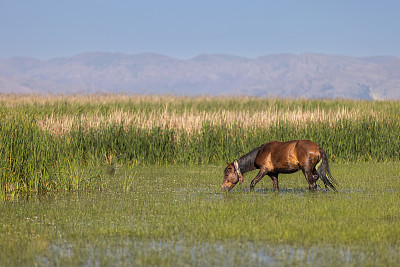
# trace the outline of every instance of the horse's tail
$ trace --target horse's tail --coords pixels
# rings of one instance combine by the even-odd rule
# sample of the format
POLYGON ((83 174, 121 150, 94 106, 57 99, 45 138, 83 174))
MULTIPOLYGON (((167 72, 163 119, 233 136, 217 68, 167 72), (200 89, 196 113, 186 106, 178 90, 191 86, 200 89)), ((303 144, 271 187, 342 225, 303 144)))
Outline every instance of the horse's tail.
POLYGON ((323 148, 319 147, 319 151, 322 159, 322 163, 320 165, 317 170, 318 175, 324 183, 326 188, 328 188, 328 186, 334 190, 335 191, 337 191, 334 185, 338 186, 338 184, 331 174, 330 169, 328 163, 328 159, 325 151, 323 148))

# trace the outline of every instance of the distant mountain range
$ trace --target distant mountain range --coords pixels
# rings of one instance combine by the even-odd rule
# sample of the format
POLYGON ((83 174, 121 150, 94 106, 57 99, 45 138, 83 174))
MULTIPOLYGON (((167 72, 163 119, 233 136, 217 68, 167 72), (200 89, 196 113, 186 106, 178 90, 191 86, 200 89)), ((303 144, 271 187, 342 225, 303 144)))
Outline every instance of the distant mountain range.
POLYGON ((324 98, 379 99, 400 99, 400 57, 385 57, 381 56, 360 58, 344 56, 317 54, 280 54, 264 56, 252 59, 222 54, 212 54, 200 55, 191 59, 183 60, 150 53, 131 55, 112 53, 85 53, 71 57, 42 60, 30 58, 16 58, 0 59, 0 93, 30 94, 35 93, 67 94, 72 93, 115 93, 197 95, 237 95, 324 98))

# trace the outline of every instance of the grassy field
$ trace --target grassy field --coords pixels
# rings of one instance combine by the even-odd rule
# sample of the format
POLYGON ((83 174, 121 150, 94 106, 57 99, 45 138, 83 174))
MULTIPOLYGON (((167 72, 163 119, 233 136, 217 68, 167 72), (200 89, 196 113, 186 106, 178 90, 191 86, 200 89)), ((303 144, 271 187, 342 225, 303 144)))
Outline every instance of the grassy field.
POLYGON ((240 98, 230 97, 222 98, 196 97, 99 95, 95 96, 22 96, 0 95, 0 200, 0 266, 12 266, 131 265, 196 266, 214 265, 279 266, 301 265, 314 266, 397 266, 400 261, 400 137, 400 101, 307 100, 240 98), (327 191, 311 193, 302 173, 280 176, 280 193, 273 193, 270 179, 265 178, 257 184, 255 193, 249 192, 249 183, 256 173, 246 173, 244 185, 236 186, 229 194, 220 191, 226 161, 231 161, 269 140, 312 139, 327 151, 333 176, 339 183, 338 193, 327 191))
POLYGON ((223 97, 217 98, 202 97, 192 98, 164 96, 125 96, 121 95, 75 96, 24 96, 2 95, 0 99, 0 183, 2 198, 22 193, 41 193, 55 191, 102 190, 105 174, 113 173, 118 166, 181 164, 214 164, 232 160, 265 142, 273 140, 311 139, 324 148, 332 162, 375 162, 400 161, 400 141, 398 134, 400 127, 400 101, 307 100, 271 99, 223 97))
POLYGON ((123 190, 126 172, 131 172, 131 168, 120 167, 108 178, 114 182, 106 184, 103 192, 77 192, 50 194, 15 199, 0 204, 0 266, 24 266, 105 266, 159 265, 168 266, 240 266, 397 266, 400 260, 400 165, 396 163, 333 163, 331 167, 333 175, 341 184, 338 194, 331 191, 311 193, 307 189, 308 185, 301 173, 280 176, 281 192, 273 193, 271 180, 265 178, 258 183, 254 193, 248 192, 249 185, 256 172, 246 174, 244 183, 227 194, 220 191, 224 165, 191 165, 140 166, 133 169, 138 174, 129 182, 127 190, 123 190))

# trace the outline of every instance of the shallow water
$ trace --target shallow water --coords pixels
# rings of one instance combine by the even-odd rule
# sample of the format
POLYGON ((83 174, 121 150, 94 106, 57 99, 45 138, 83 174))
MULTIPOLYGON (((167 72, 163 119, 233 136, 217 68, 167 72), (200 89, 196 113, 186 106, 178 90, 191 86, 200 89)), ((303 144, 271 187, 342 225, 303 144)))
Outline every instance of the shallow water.
MULTIPOLYGON (((21 198, 2 203, 0 207, 0 266, 24 265, 29 266, 130 266, 134 265, 191 266, 276 266, 289 265, 325 266, 396 265, 400 259, 399 182, 394 183, 393 177, 386 181, 371 185, 363 176, 359 181, 352 177, 350 183, 343 179, 338 194, 330 191, 309 192, 301 175, 288 176, 282 179, 280 193, 274 193, 268 180, 259 183, 252 194, 246 185, 236 187, 229 193, 220 192, 220 185, 222 181, 220 168, 212 166, 184 167, 144 167, 139 169, 129 192, 120 190, 121 177, 115 176, 114 187, 102 192, 57 193, 36 197, 21 198), (329 225, 329 232, 322 228, 329 225)), ((370 168, 369 175, 379 175, 380 170, 374 165, 363 169, 370 168)), ((355 166, 342 167, 346 173, 355 166)), ((393 172, 399 171, 393 164, 393 172)))
MULTIPOLYGON (((216 266, 235 266, 239 265, 252 266, 280 266, 284 265, 321 266, 336 266, 340 264, 345 266, 361 264, 365 266, 372 263, 365 260, 369 255, 359 247, 313 247, 301 248, 288 245, 272 245, 254 242, 235 242, 231 243, 219 242, 196 242, 188 244, 183 241, 140 241, 133 239, 116 239, 107 241, 107 244, 98 245, 88 244, 80 249, 80 253, 86 255, 79 261, 79 265, 92 266, 111 265, 115 266, 128 265, 165 265, 216 266)), ((57 265, 75 256, 74 247, 68 244, 52 245, 48 251, 48 256, 38 256, 34 262, 44 266, 52 266, 57 265)), ((398 248, 389 248, 389 256, 395 258, 398 253, 398 248)))

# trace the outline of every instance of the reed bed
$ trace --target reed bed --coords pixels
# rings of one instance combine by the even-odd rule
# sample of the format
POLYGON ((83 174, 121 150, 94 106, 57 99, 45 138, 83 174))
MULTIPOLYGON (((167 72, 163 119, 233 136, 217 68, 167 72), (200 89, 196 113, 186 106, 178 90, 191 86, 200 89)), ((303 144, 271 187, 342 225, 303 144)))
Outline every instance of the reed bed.
POLYGON ((200 133, 205 123, 215 127, 223 125, 231 129, 239 125, 243 128, 248 130, 257 129, 267 129, 274 126, 286 123, 296 126, 300 126, 310 122, 327 122, 332 125, 344 121, 355 121, 366 118, 371 119, 377 123, 382 123, 384 119, 373 112, 375 111, 369 111, 363 114, 354 110, 348 110, 345 107, 335 112, 329 112, 319 109, 305 111, 299 108, 295 110, 279 110, 276 108, 270 108, 266 110, 253 112, 242 110, 237 111, 221 110, 209 112, 205 111, 186 110, 178 114, 175 110, 170 111, 166 108, 160 111, 154 111, 146 112, 142 110, 134 111, 125 111, 122 109, 112 111, 108 114, 96 113, 92 114, 70 115, 55 116, 54 114, 38 118, 37 122, 39 127, 45 131, 54 134, 68 134, 77 123, 87 131, 93 129, 99 130, 106 125, 118 125, 126 129, 133 125, 137 125, 138 128, 145 130, 150 130, 154 128, 163 128, 161 129, 173 128, 176 132, 178 138, 181 132, 190 133, 200 133))
POLYGON ((28 96, 0 95, 0 162, 0 183, 2 191, 8 194, 15 192, 45 192, 57 190, 101 190, 108 174, 112 174, 119 165, 183 164, 200 164, 219 163, 232 160, 267 141, 274 140, 310 139, 324 147, 332 161, 348 162, 371 161, 398 161, 400 157, 400 141, 398 135, 400 127, 400 101, 311 100, 307 99, 264 99, 244 97, 197 97, 102 95, 48 96, 28 96))

